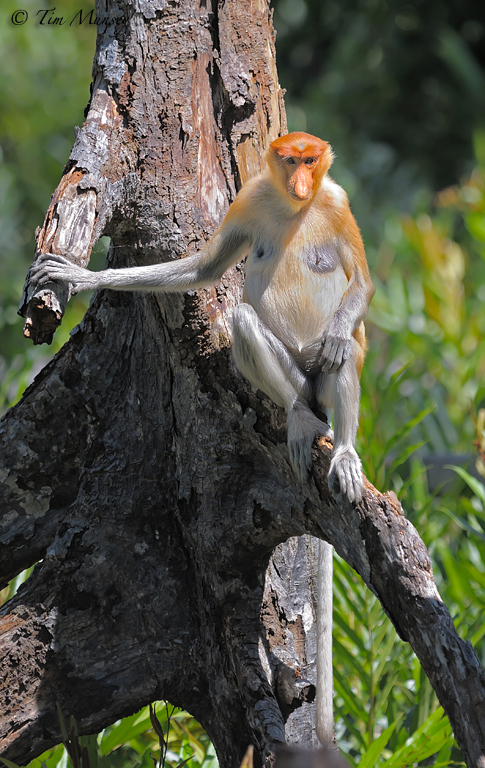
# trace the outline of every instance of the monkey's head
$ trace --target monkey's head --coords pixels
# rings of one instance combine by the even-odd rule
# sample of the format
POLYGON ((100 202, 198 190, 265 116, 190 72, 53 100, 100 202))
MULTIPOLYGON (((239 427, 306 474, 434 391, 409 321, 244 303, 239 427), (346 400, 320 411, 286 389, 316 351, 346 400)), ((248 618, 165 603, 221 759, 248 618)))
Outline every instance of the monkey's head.
POLYGON ((322 179, 328 171, 332 163, 334 155, 328 142, 303 132, 294 132, 281 137, 272 142, 268 151, 267 160, 273 178, 282 188, 293 202, 304 204, 312 200, 320 185, 322 179))

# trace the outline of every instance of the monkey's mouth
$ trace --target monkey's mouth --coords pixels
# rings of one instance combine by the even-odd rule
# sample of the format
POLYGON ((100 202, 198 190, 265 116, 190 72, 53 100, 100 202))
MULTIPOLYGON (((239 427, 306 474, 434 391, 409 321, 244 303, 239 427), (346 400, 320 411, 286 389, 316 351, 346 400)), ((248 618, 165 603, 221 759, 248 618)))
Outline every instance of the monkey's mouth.
POLYGON ((310 191, 306 196, 302 197, 292 190, 288 190, 288 193, 291 199, 296 200, 294 201, 304 202, 309 201, 311 195, 310 191))

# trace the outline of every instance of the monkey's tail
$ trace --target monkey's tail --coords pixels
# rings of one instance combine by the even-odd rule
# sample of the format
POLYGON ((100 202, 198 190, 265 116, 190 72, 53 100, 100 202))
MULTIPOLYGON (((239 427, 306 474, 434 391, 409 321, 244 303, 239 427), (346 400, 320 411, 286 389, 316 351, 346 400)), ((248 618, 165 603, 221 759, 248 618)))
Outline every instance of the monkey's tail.
POLYGON ((334 740, 333 689, 332 638, 333 604, 333 547, 327 542, 320 540, 319 546, 317 590, 317 679, 316 702, 316 734, 322 746, 329 746, 334 740))

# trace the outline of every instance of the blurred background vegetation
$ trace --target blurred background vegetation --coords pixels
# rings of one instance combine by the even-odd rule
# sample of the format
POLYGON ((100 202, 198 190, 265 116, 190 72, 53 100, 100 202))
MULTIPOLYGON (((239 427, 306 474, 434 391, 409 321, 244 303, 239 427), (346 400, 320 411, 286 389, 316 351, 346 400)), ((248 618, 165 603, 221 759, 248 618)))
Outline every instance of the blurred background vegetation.
MULTIPOLYGON (((394 489, 432 554, 437 582, 461 636, 471 641, 485 664, 485 490, 480 472, 484 465, 485 282, 485 5, 477 0, 274 0, 279 76, 286 93, 289 130, 306 130, 329 140, 337 154, 332 175, 347 191, 364 238, 376 290, 367 325, 371 345, 364 371, 359 447, 367 476, 382 491, 394 489)), ((10 19, 19 4, 4 0, 0 20, 1 67, 0 92, 0 404, 3 411, 17 401, 26 385, 65 340, 88 306, 85 294, 75 298, 51 348, 34 348, 24 339, 16 312, 26 271, 32 259, 35 227, 41 225, 50 197, 60 177, 89 97, 90 71, 95 42, 95 26, 39 26, 35 19, 39 6, 30 0, 21 3, 30 15, 28 23, 16 27, 10 19)), ((335 558, 335 700, 338 741, 351 766, 461 766, 449 725, 410 648, 399 640, 378 603, 344 562, 335 558)), ((78 739, 74 730, 65 737, 71 751, 61 746, 42 757, 48 767, 76 765, 74 743, 86 746, 91 766, 146 766, 165 755, 167 764, 217 764, 208 738, 188 713, 174 712, 166 745, 147 709, 93 737, 78 739)), ((75 7, 66 0, 57 1, 55 14, 70 19, 77 10, 93 8, 88 0, 75 7)), ((166 733, 169 710, 158 704, 158 721, 166 733)), ((3 602, 14 593, 18 580, 0 594, 3 602)), ((105 248, 100 243, 95 261, 101 264, 105 248)))

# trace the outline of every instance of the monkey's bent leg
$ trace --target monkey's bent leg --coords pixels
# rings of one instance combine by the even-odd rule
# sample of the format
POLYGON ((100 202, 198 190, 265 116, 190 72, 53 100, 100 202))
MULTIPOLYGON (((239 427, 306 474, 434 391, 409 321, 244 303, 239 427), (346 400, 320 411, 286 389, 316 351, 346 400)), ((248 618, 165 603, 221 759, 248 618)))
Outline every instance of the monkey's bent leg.
POLYGON ((314 438, 318 435, 332 437, 332 429, 314 415, 308 404, 313 396, 313 388, 311 380, 298 366, 283 343, 264 325, 253 308, 248 303, 240 303, 233 312, 233 352, 236 364, 241 373, 253 384, 263 391, 277 404, 284 407, 287 413, 288 445, 292 465, 300 478, 306 481, 311 464, 311 448, 314 438))
POLYGON ((322 372, 316 376, 314 387, 314 396, 319 408, 324 414, 328 423, 331 424, 332 413, 334 405, 335 374, 329 374, 325 372, 322 372))
POLYGON ((358 424, 360 401, 360 384, 356 361, 362 353, 361 349, 356 341, 352 338, 352 353, 336 374, 334 386, 334 422, 335 436, 334 445, 328 480, 330 490, 335 496, 344 495, 350 502, 357 503, 361 500, 364 490, 361 461, 355 449, 355 443, 358 424))

